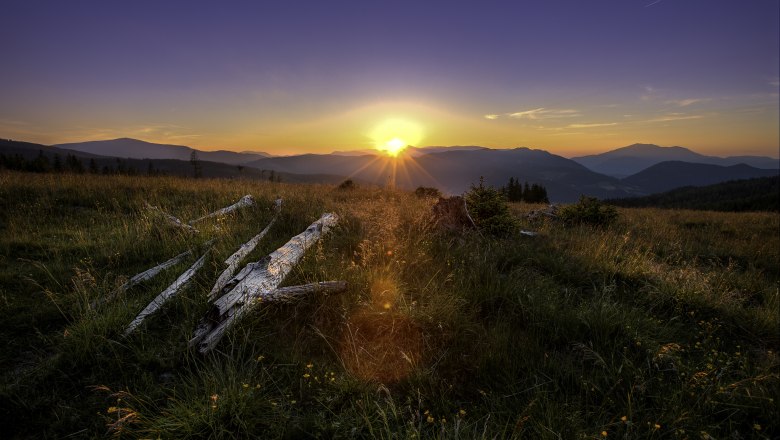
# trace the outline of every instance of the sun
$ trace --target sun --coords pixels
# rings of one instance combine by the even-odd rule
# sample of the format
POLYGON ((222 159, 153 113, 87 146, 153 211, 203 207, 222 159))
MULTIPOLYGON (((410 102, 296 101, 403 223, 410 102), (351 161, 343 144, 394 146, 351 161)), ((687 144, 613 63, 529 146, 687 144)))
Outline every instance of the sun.
POLYGON ((401 139, 396 137, 385 143, 384 150, 387 154, 391 156, 396 157, 407 147, 407 143, 401 139))
POLYGON ((374 128, 369 136, 373 140, 375 148, 392 157, 396 157, 408 146, 417 144, 423 138, 423 131, 420 125, 407 119, 395 118, 391 118, 383 121, 374 128))

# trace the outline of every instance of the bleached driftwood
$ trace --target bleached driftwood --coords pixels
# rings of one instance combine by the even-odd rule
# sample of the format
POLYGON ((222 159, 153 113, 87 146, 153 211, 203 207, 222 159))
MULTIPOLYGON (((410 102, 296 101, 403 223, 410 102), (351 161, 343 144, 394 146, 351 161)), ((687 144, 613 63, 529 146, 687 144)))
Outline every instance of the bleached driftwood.
POLYGON ((199 231, 190 225, 184 223, 176 217, 164 211, 158 207, 145 202, 147 208, 155 211, 162 215, 170 225, 182 228, 191 232, 198 233, 199 231))
POLYGON ((198 325, 190 342, 190 346, 198 344, 200 353, 205 353, 212 349, 231 326, 261 299, 277 288, 301 258, 307 249, 317 242, 324 233, 337 222, 337 215, 330 213, 326 213, 303 232, 292 238, 283 246, 257 262, 249 264, 227 283, 223 289, 224 295, 215 301, 211 309, 198 325))
POLYGON ((155 312, 171 298, 178 294, 192 279, 197 272, 203 265, 210 250, 210 247, 192 266, 183 273, 169 286, 154 299, 150 304, 145 307, 127 327, 123 336, 127 336, 135 330, 143 321, 147 317, 155 312))
POLYGON ((241 208, 251 206, 255 203, 253 197, 250 195, 246 195, 234 204, 227 207, 223 208, 191 221, 189 223, 190 226, 196 223, 209 218, 226 214, 241 208))
POLYGON ((523 235, 531 237, 534 237, 538 235, 538 232, 523 230, 522 231, 521 229, 520 234, 523 235))
POLYGON ((145 271, 135 275, 129 279, 121 286, 107 295, 95 301, 90 305, 94 308, 111 300, 120 294, 128 290, 134 286, 144 281, 151 279, 161 272, 179 263, 189 256, 192 252, 192 250, 188 250, 164 262, 145 271))
POLYGON ((275 204, 276 214, 268 225, 261 232, 245 243, 233 254, 224 261, 227 267, 219 276, 208 297, 209 300, 213 300, 218 295, 233 276, 241 261, 250 253, 251 253, 260 241, 268 232, 277 219, 281 208, 282 202, 282 198, 277 198, 275 204))

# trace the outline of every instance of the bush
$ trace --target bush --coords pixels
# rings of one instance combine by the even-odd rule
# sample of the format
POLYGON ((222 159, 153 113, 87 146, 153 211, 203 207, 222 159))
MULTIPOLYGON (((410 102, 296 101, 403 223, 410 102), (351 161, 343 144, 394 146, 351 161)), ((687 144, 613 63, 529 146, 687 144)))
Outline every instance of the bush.
POLYGON ((352 179, 347 179, 339 184, 337 188, 337 189, 342 190, 348 190, 355 189, 357 186, 353 181, 352 179))
POLYGON ((614 222, 618 216, 617 210, 612 206, 607 205, 603 203, 596 198, 582 195, 577 203, 565 206, 561 208, 558 214, 562 221, 567 225, 581 224, 600 225, 608 225, 614 222))
POLYGON ((434 198, 438 198, 442 196, 442 194, 437 188, 431 187, 426 187, 420 186, 414 192, 417 197, 422 198, 430 197, 434 198))
POLYGON ((479 229, 485 233, 497 236, 504 236, 509 234, 515 229, 516 224, 515 220, 510 213, 504 195, 498 190, 489 186, 485 186, 483 178, 480 178, 480 182, 478 186, 472 185, 470 190, 465 196, 468 212, 479 229))

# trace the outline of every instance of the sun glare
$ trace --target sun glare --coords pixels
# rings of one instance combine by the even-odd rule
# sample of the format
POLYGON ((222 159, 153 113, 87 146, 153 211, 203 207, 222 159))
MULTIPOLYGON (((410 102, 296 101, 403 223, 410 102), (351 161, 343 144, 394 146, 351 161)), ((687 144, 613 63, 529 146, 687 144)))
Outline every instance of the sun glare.
POLYGON ((376 149, 385 153, 390 156, 396 157, 408 146, 417 144, 422 138, 423 133, 421 127, 417 124, 407 120, 397 119, 387 119, 375 127, 370 135, 374 143, 376 149))

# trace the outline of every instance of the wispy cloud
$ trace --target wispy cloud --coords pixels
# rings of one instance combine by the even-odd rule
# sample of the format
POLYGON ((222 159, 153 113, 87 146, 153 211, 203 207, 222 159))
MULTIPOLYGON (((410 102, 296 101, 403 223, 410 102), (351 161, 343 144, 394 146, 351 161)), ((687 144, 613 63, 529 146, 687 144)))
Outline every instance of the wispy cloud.
POLYGON ((780 87, 780 78, 774 78, 770 80, 769 79, 768 84, 771 86, 776 87, 780 87))
POLYGON ((527 119, 532 120, 551 119, 577 117, 581 116, 580 111, 573 109, 550 109, 542 107, 530 110, 510 113, 505 115, 514 119, 527 119))
POLYGON ((676 113, 672 113, 674 114, 669 114, 661 116, 657 118, 650 119, 645 121, 640 122, 664 122, 686 120, 701 119, 705 117, 704 115, 688 115, 676 113))
POLYGON ((709 101, 712 99, 706 98, 688 98, 690 99, 673 100, 669 100, 665 102, 666 104, 675 105, 679 107, 686 107, 695 104, 709 101))
POLYGON ((490 120, 494 120, 499 118, 501 116, 497 114, 487 114, 483 116, 485 117, 483 118, 490 120))
POLYGON ((609 126, 614 126, 619 124, 616 122, 612 122, 610 123, 597 123, 575 124, 571 124, 566 127, 567 128, 577 129, 588 128, 604 127, 609 126))

